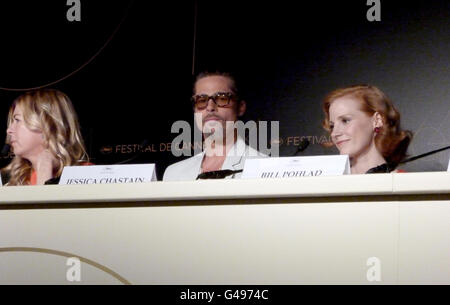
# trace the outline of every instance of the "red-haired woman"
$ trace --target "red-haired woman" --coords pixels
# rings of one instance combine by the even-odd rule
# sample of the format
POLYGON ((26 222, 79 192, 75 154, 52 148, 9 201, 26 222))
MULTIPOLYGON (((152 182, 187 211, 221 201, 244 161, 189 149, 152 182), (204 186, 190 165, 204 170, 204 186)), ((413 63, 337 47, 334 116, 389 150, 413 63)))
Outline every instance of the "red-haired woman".
POLYGON ((405 157, 408 146, 412 138, 411 132, 400 129, 400 115, 389 98, 379 88, 368 85, 358 85, 335 90, 327 95, 323 102, 323 109, 325 116, 323 127, 330 132, 332 142, 336 146, 340 153, 349 155, 352 174, 377 173, 387 173, 395 170, 400 161, 405 157))

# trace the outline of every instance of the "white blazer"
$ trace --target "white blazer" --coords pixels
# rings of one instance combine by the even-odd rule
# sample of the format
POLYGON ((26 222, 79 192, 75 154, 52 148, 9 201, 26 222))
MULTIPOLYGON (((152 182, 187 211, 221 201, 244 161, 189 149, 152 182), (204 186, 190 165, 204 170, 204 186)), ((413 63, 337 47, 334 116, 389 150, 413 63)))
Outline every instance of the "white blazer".
MULTIPOLYGON (((177 181, 196 180, 197 176, 201 173, 201 165, 205 152, 202 152, 192 157, 175 163, 169 166, 164 172, 163 181, 177 181)), ((260 158, 267 157, 267 155, 261 153, 246 144, 242 138, 238 137, 236 142, 228 153, 221 169, 240 170, 244 168, 246 158, 260 158)), ((240 178, 243 173, 239 173, 232 175, 225 178, 226 179, 240 178)))

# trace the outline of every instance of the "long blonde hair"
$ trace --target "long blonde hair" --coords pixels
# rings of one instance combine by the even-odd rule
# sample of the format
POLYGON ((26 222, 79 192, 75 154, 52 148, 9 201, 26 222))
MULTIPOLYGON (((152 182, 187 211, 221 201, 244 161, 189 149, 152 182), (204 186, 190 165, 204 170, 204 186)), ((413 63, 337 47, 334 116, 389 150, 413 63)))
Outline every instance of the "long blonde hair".
MULTIPOLYGON (((44 135, 45 148, 49 150, 56 159, 58 163, 53 173, 54 177, 59 177, 62 173, 64 166, 76 165, 88 161, 88 157, 85 148, 81 134, 77 116, 73 106, 68 96, 60 91, 53 89, 39 89, 41 90, 30 91, 18 97, 13 103, 9 111, 8 118, 8 128, 13 122, 13 114, 16 107, 20 107, 23 112, 24 124, 31 130, 40 132, 44 135)), ((32 164, 27 160, 16 155, 9 165, 2 170, 10 177, 8 185, 25 185, 29 184, 32 171, 32 164)), ((9 145, 10 137, 8 134, 6 141, 9 145)))

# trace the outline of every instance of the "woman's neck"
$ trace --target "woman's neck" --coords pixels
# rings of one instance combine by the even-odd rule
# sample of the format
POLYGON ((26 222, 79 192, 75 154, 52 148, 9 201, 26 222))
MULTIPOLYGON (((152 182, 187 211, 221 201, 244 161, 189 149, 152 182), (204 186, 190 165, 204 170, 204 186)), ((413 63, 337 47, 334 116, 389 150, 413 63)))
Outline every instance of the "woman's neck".
POLYGON ((351 167, 351 174, 365 174, 368 170, 372 168, 380 165, 386 163, 386 161, 379 151, 375 148, 374 148, 365 153, 360 155, 357 157, 353 157, 350 159, 351 167))
POLYGON ((28 159, 32 166, 33 171, 35 171, 37 176, 37 185, 40 185, 44 184, 47 180, 52 179, 54 176, 54 169, 53 160, 48 158, 43 158, 42 156, 40 157, 29 157, 28 159))

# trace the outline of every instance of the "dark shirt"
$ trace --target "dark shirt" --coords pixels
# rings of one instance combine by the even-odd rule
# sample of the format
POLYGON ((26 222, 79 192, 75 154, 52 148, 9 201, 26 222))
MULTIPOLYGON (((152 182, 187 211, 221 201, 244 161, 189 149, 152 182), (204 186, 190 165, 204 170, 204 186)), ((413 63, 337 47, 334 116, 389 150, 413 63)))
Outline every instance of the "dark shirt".
POLYGON ((372 168, 367 171, 366 174, 379 173, 389 173, 395 170, 395 166, 385 163, 378 166, 372 168))

